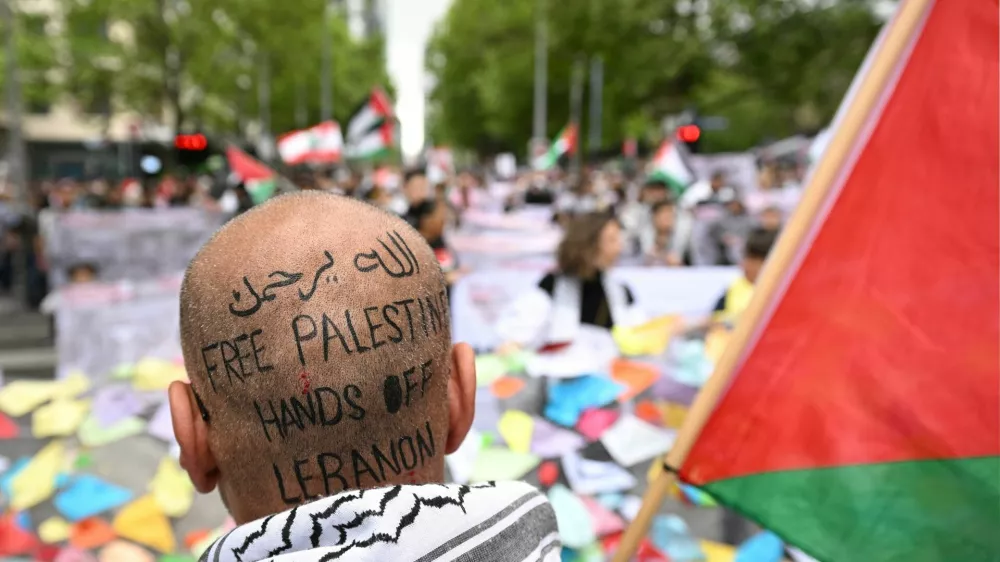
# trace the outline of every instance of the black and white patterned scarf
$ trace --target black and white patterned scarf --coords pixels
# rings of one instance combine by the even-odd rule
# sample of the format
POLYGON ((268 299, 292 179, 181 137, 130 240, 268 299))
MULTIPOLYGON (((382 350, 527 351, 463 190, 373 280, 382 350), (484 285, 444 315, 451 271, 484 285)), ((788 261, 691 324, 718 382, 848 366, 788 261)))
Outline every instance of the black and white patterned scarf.
POLYGON ((344 492, 236 527, 205 551, 199 562, 322 562, 333 560, 384 562, 420 562, 453 560, 471 562, 506 561, 559 562, 561 549, 554 511, 545 496, 529 485, 519 482, 503 482, 474 485, 436 484, 388 487, 371 490, 344 492))

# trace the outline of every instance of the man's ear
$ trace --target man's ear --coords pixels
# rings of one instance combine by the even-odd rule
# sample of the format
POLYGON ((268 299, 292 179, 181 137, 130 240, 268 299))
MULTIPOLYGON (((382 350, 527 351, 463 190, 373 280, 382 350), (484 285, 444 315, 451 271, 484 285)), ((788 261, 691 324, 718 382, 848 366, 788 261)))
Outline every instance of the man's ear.
POLYGON ((168 393, 172 421, 175 437, 180 447, 180 464, 187 472, 198 492, 205 494, 213 491, 219 482, 219 469, 208 443, 208 428, 206 417, 190 384, 176 380, 169 386, 168 393))
POLYGON ((451 355, 451 373, 448 385, 448 405, 449 409, 448 432, 445 446, 446 454, 450 454, 456 451, 462 443, 470 429, 475 415, 476 380, 475 355, 471 347, 465 343, 459 343, 453 347, 451 355))

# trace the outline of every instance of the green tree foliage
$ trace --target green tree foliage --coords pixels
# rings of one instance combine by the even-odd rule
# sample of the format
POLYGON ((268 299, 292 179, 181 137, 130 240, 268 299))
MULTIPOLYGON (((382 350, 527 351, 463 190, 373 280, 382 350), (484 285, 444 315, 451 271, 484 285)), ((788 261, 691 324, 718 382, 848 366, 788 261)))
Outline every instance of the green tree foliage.
POLYGON ((239 124, 258 117, 258 96, 260 81, 269 74, 271 130, 277 134, 297 127, 296 116, 304 111, 310 125, 319 121, 322 34, 330 33, 333 44, 333 82, 336 118, 344 119, 375 85, 388 86, 382 38, 355 40, 349 35, 343 15, 335 11, 325 23, 324 0, 299 0, 294 7, 270 0, 219 0, 211 2, 184 0, 63 0, 69 55, 63 68, 68 92, 84 106, 94 105, 102 98, 111 98, 116 107, 156 118, 172 114, 175 130, 202 129, 218 132, 237 132, 239 124))
MULTIPOLYGON (((54 100, 57 94, 57 89, 50 71, 56 64, 56 53, 48 33, 49 18, 42 13, 15 12, 16 26, 16 53, 25 111, 41 110, 49 106, 54 100)), ((0 22, 0 36, 6 41, 6 22, 0 22)), ((0 69, 6 64, 6 50, 0 50, 0 69)), ((0 92, 3 92, 5 75, 0 72, 0 92)))
MULTIPOLYGON (((693 106, 705 114, 727 116, 731 130, 707 135, 705 146, 716 149, 745 149, 767 138, 823 126, 834 112, 880 25, 868 0, 813 1, 797 0, 582 0, 562 3, 549 1, 547 11, 549 43, 548 134, 552 135, 569 120, 570 81, 574 60, 600 55, 605 62, 603 146, 615 146, 627 136, 657 137, 661 118, 693 106)), ((435 141, 485 152, 504 150, 524 151, 531 133, 535 22, 538 0, 455 0, 428 46, 427 65, 436 82, 431 97, 431 134, 435 141)), ((582 118, 585 131, 588 126, 586 109, 582 118)))

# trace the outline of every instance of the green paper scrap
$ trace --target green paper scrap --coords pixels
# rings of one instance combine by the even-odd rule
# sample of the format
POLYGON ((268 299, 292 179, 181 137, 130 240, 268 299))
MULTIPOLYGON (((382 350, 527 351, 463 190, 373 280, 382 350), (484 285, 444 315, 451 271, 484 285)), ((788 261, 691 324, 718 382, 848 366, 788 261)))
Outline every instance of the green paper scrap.
POLYGON ((497 379, 507 374, 508 366, 504 359, 496 355, 490 354, 477 356, 475 362, 478 386, 487 386, 493 383, 497 379))
POLYGON ((162 556, 158 560, 158 562, 196 562, 196 558, 194 556, 181 554, 167 554, 162 556))
POLYGON ((507 374, 521 374, 526 372, 527 368, 527 364, 534 354, 526 351, 518 351, 510 354, 502 358, 506 366, 507 374))
POLYGON ((482 448, 484 449, 490 447, 496 440, 496 435, 490 432, 484 432, 481 437, 482 441, 482 448))
POLYGON ((520 453, 504 448, 487 448, 480 451, 472 470, 471 482, 478 483, 492 481, 512 481, 521 479, 539 464, 541 459, 536 455, 528 453, 520 453))
POLYGON ((87 447, 99 447, 117 441, 121 439, 139 434, 145 430, 146 422, 138 417, 128 417, 107 427, 102 427, 98 419, 91 414, 83 423, 79 429, 78 436, 81 444, 87 447))
POLYGON ((89 453, 79 453, 76 457, 73 465, 74 469, 85 469, 89 467, 93 464, 93 459, 89 453))
POLYGON ((113 369, 111 374, 113 379, 124 380, 131 379, 134 374, 134 364, 123 363, 118 365, 113 369))

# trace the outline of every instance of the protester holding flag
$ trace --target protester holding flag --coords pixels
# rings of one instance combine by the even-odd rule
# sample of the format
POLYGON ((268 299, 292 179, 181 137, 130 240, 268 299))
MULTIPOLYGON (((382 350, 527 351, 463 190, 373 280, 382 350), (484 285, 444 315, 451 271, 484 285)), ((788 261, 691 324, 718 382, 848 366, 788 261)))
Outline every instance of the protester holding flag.
POLYGON ((522 295, 502 314, 497 326, 497 332, 507 344, 502 347, 541 347, 572 342, 581 324, 607 328, 617 325, 631 325, 641 322, 643 314, 636 306, 634 295, 627 286, 610 278, 606 273, 618 260, 623 249, 622 230, 616 218, 610 213, 592 213, 574 217, 569 223, 564 237, 557 250, 557 269, 543 277, 536 288, 522 295))

